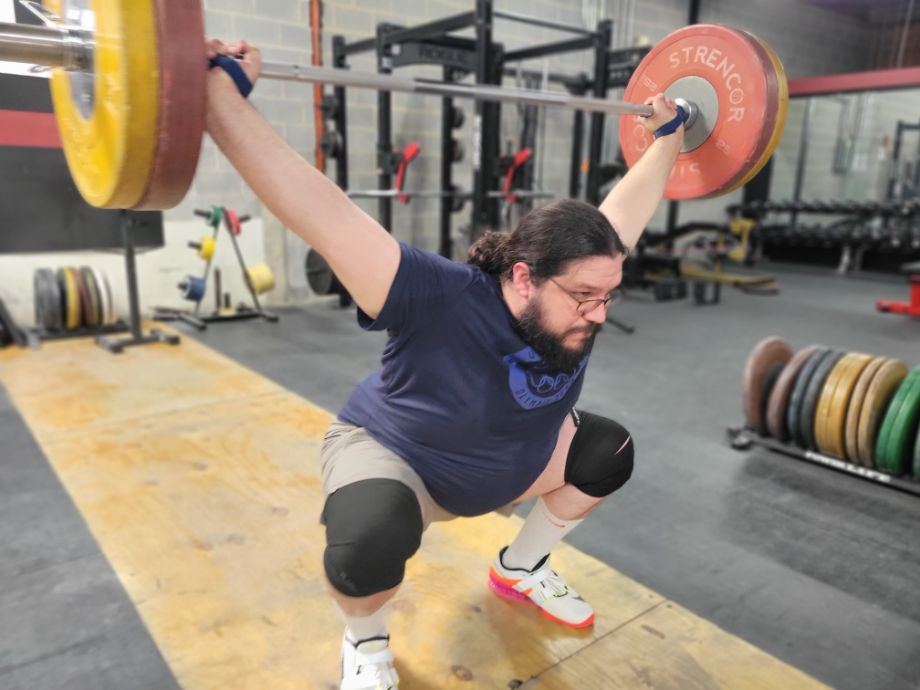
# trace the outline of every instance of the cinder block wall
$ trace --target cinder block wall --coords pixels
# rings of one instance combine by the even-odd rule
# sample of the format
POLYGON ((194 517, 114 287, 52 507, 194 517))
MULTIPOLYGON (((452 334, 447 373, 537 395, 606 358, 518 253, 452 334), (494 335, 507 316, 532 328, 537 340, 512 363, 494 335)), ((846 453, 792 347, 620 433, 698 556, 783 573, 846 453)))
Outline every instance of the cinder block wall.
MULTIPOLYGON (((729 24, 754 32, 770 43, 782 59, 790 78, 865 69, 872 58, 871 29, 862 21, 793 0, 760 3, 749 0, 706 0, 701 7, 700 21, 729 24)), ((309 31, 308 2, 280 0, 206 0, 208 29, 213 35, 244 36, 261 44, 270 60, 308 61, 309 31)), ((501 9, 578 25, 594 25, 590 8, 616 20, 616 45, 632 45, 638 40, 657 41, 687 22, 687 3, 682 0, 645 0, 632 5, 616 0, 593 4, 540 0, 499 2, 501 9)), ((328 0, 324 4, 324 54, 328 65, 332 35, 341 33, 349 40, 370 37, 381 20, 411 25, 471 9, 472 3, 462 0, 431 0, 395 7, 394 0, 368 2, 328 0)), ((418 140, 424 153, 411 165, 408 187, 427 190, 438 186, 440 102, 437 98, 402 94, 393 94, 393 139, 397 149, 418 140)), ((313 160, 313 122, 310 89, 300 85, 262 83, 253 101, 302 154, 313 160)), ((351 186, 356 189, 375 188, 376 93, 351 89, 348 95, 351 186)), ((535 169, 541 189, 560 195, 567 193, 572 114, 559 110, 543 110, 535 169)), ((199 175, 190 204, 198 197, 220 204, 219 196, 238 198, 237 205, 258 214, 259 206, 208 142, 203 163, 204 176, 199 175)), ((431 250, 437 247, 438 201, 418 198, 408 206, 394 203, 393 232, 398 238, 431 250)), ((300 299, 308 295, 301 265, 306 249, 301 240, 290 235, 275 247, 271 221, 266 222, 266 254, 284 262, 288 270, 286 299, 300 299)), ((565 38, 565 34, 497 19, 494 36, 509 49, 565 38)), ((740 197, 740 191, 725 198, 681 203, 680 221, 722 219, 725 206, 740 197)), ((546 60, 529 61, 525 68, 576 73, 592 69, 590 51, 546 60)), ((503 109, 502 150, 517 145, 519 120, 515 107, 506 105, 503 109)), ((472 173, 468 159, 454 167, 454 180, 464 188, 471 186, 472 173)), ((616 154, 616 118, 610 118, 604 156, 611 160, 616 154)), ((462 248, 470 206, 453 218, 458 245, 462 248)), ((401 68, 400 74, 440 79, 437 68, 401 68)), ((375 70, 372 54, 354 57, 353 69, 375 70)), ((469 150, 471 132, 468 122, 457 135, 469 150)), ((665 227, 664 204, 652 223, 652 227, 665 227)), ((376 216, 376 201, 359 201, 367 211, 376 216)), ((470 116, 472 103, 460 103, 470 116)))
MULTIPOLYGON (((167 247, 143 256, 140 275, 143 306, 182 304, 175 286, 177 277, 198 271, 199 264, 185 243, 201 234, 204 225, 191 214, 194 208, 222 204, 259 219, 249 227, 245 254, 249 264, 265 260, 276 272, 278 287, 266 301, 271 304, 300 302, 311 298, 302 268, 307 247, 267 212, 207 137, 195 182, 183 204, 165 214, 167 247)), ((857 20, 794 0, 703 0, 700 21, 731 24, 759 34, 777 50, 791 78, 866 69, 875 58, 872 28, 857 20)), ((230 39, 245 38, 263 47, 267 60, 307 63, 310 59, 309 1, 305 0, 204 0, 208 35, 230 39)), ((688 22, 685 0, 581 0, 499 0, 499 9, 592 28, 599 17, 615 19, 615 46, 634 45, 640 38, 654 42, 688 22)), ((324 0, 323 61, 329 65, 332 35, 343 34, 349 41, 372 36, 379 21, 412 25, 473 9, 472 0, 421 0, 409 4, 390 0, 324 0)), ((411 165, 408 189, 433 189, 439 184, 440 99, 434 97, 393 94, 393 139, 397 149, 418 140, 423 154, 411 165)), ((262 81, 251 100, 299 153, 312 162, 314 142, 312 89, 307 85, 262 81)), ((107 266, 121 304, 126 305, 124 281, 117 259, 101 255, 0 257, 0 294, 23 323, 32 323, 32 269, 37 265, 95 264, 107 266)), ((542 112, 536 166, 538 188, 560 195, 567 194, 572 113, 547 108, 542 112)), ((355 189, 375 188, 376 92, 353 89, 348 92, 351 187, 355 189)), ((395 237, 428 249, 437 249, 438 201, 418 199, 408 206, 394 203, 393 230, 395 237)), ((565 38, 569 35, 498 19, 493 34, 509 50, 565 38)), ((574 73, 592 70, 590 50, 582 53, 527 62, 527 69, 574 73)), ((721 199, 681 203, 680 221, 722 219, 726 204, 738 198, 738 193, 721 199)), ((519 122, 515 106, 503 106, 502 150, 517 145, 519 122)), ((469 156, 454 168, 454 180, 465 189, 472 185, 469 156)), ((469 152, 473 106, 464 102, 467 124, 456 134, 469 152)), ((610 118, 604 158, 612 160, 616 153, 616 119, 610 118)), ((421 67, 400 69, 401 75, 440 79, 439 68, 421 67)), ((469 207, 453 217, 459 250, 464 248, 463 228, 469 219, 469 207)), ((217 249, 232 285, 233 258, 226 241, 217 249)), ((352 69, 374 71, 372 54, 354 57, 352 69)), ((787 171, 794 162, 787 138, 781 145, 787 171)), ((787 137, 797 138, 794 107, 791 111, 787 137)), ((663 204, 651 227, 665 227, 663 204)), ((361 201, 361 206, 376 216, 376 202, 361 201)), ((835 120, 823 124, 824 129, 837 128, 835 120)), ((240 286, 234 293, 237 299, 245 294, 240 286)))

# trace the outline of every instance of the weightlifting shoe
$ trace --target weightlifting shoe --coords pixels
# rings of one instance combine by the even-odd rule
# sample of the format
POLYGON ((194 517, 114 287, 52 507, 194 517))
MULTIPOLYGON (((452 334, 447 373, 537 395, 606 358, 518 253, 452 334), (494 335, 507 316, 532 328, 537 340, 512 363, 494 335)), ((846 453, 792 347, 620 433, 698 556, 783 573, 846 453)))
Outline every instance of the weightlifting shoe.
POLYGON ((548 554, 531 570, 508 568, 502 563, 502 557, 508 547, 503 547, 491 565, 489 575, 489 587, 495 594, 508 600, 535 605, 545 617, 573 628, 584 628, 592 625, 594 620, 594 610, 574 590, 569 587, 564 579, 548 566, 548 554))
POLYGON ((340 690, 395 690, 399 684, 399 677, 393 665, 394 658, 389 646, 389 636, 369 638, 356 643, 351 641, 346 631, 342 645, 342 678, 340 690))

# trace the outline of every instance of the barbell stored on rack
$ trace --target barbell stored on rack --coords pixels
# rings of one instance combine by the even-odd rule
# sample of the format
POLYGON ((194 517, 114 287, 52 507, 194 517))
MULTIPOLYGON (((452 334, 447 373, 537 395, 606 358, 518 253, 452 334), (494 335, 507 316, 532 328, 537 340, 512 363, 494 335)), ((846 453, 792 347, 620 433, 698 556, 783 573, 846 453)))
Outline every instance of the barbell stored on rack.
MULTIPOLYGON (((42 17, 46 27, 0 24, 0 59, 55 67, 50 84, 66 159, 78 189, 90 204, 104 208, 167 209, 181 202, 194 176, 204 130, 206 61, 202 6, 197 0, 106 0, 103 11, 66 5, 62 0, 48 0, 42 17)), ((687 131, 685 144, 664 193, 673 200, 727 193, 747 181, 765 164, 779 140, 785 120, 788 95, 783 67, 775 53, 759 39, 744 31, 717 25, 692 25, 670 34, 640 62, 625 94, 639 102, 660 91, 685 102, 687 131)), ((649 116, 653 108, 638 102, 608 100, 490 85, 471 86, 304 65, 263 62, 262 78, 555 107, 586 112, 649 116)), ((652 141, 646 129, 624 118, 620 126, 621 147, 628 163, 633 164, 652 141)))

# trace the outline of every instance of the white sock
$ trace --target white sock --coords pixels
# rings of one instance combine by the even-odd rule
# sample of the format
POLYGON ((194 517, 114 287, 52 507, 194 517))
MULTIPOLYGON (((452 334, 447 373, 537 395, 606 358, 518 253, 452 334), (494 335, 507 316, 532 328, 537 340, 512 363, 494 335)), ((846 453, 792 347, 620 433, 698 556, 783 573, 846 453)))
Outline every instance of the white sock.
POLYGON ((342 616, 346 624, 346 634, 349 640, 355 643, 377 637, 386 637, 388 633, 387 624, 387 618, 388 606, 385 605, 376 612, 368 616, 353 616, 341 611, 342 616))
POLYGON ((563 537, 583 521, 582 519, 566 520, 558 517, 552 513, 541 497, 531 511, 518 535, 502 556, 501 560, 505 567, 532 570, 540 560, 547 556, 563 537))

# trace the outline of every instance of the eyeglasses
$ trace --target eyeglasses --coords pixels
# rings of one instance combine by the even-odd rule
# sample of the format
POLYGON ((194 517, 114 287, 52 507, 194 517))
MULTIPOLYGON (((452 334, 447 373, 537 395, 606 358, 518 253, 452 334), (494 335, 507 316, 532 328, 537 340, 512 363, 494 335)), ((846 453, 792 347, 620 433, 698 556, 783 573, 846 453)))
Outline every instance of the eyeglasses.
POLYGON ((552 278, 547 278, 552 282, 576 302, 576 311, 579 315, 583 316, 590 313, 601 306, 607 309, 608 305, 617 303, 622 299, 623 295, 622 291, 618 289, 613 290, 606 298, 597 298, 586 300, 579 300, 575 295, 552 278))

